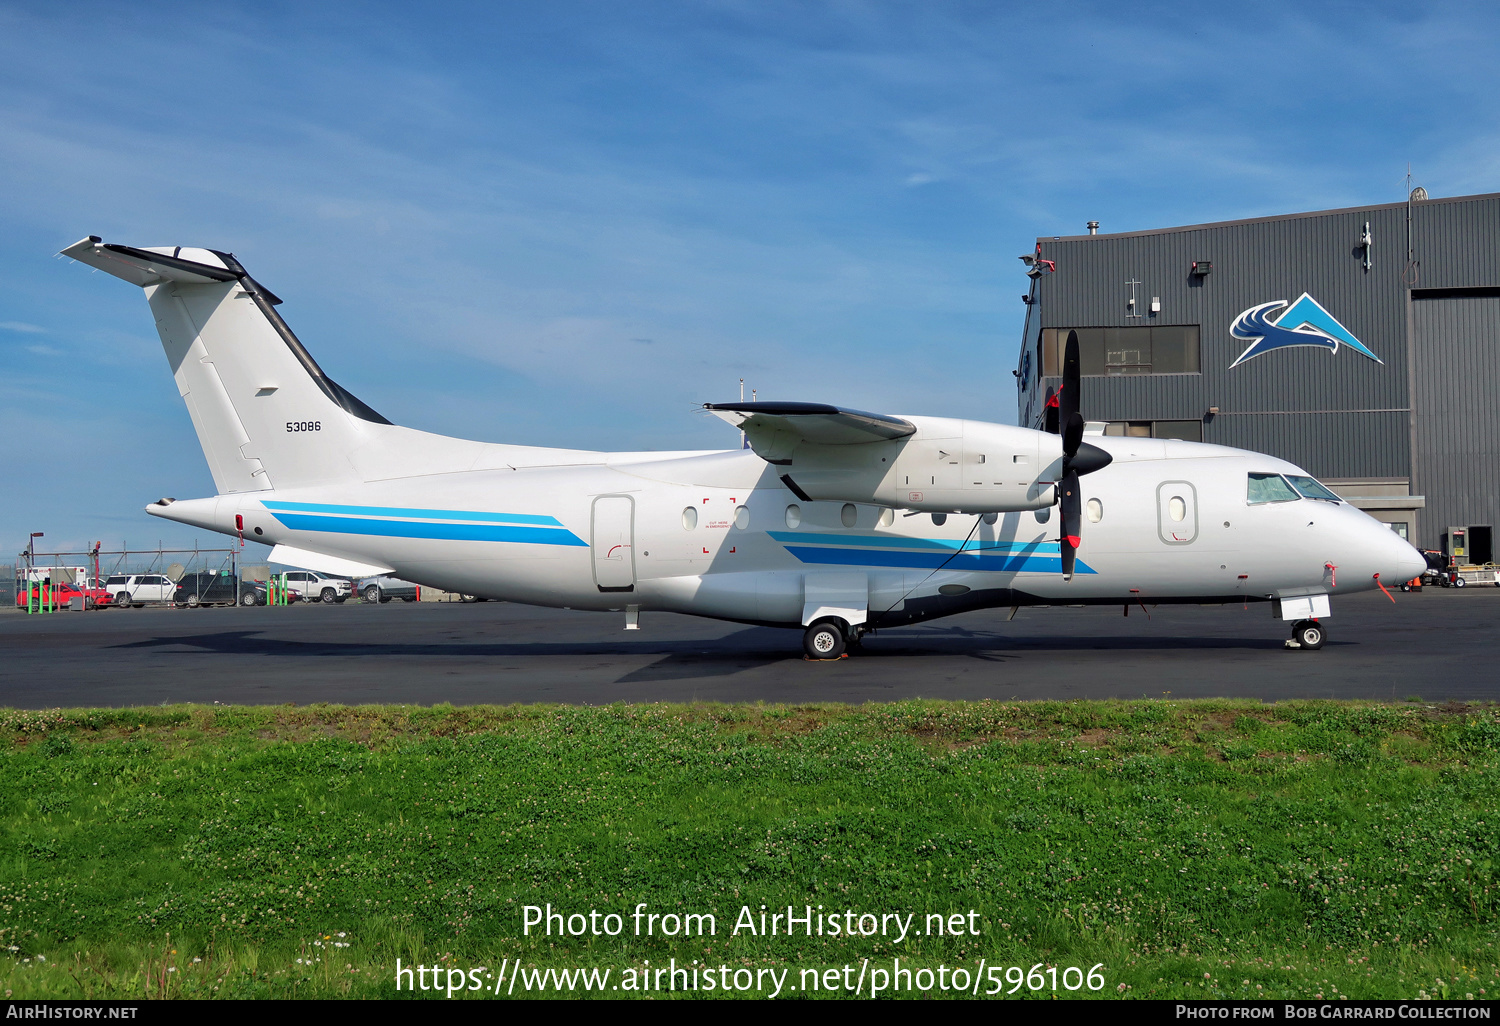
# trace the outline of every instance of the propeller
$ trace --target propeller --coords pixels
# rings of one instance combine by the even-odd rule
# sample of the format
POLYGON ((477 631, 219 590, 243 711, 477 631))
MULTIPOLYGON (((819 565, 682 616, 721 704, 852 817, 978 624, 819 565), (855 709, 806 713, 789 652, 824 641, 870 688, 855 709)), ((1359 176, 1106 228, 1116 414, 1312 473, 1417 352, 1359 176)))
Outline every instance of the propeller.
POLYGON ((1080 369, 1079 346, 1076 331, 1070 331, 1065 344, 1063 360, 1063 382, 1055 395, 1057 414, 1063 445, 1062 479, 1058 484, 1061 527, 1060 550, 1064 580, 1071 580, 1076 562, 1076 552, 1081 543, 1081 522, 1082 504, 1079 477, 1106 467, 1113 459, 1105 450, 1082 441, 1086 423, 1079 409, 1080 391, 1080 369))

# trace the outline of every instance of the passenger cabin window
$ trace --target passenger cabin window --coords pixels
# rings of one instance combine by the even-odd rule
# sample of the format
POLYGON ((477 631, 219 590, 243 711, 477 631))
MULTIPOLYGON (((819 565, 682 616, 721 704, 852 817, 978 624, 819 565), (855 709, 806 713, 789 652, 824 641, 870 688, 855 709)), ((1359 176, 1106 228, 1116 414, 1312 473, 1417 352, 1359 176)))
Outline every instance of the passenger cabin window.
POLYGON ((1255 504, 1294 501, 1301 497, 1280 474, 1251 473, 1248 475, 1247 500, 1248 504, 1255 504))
POLYGON ((1079 341, 1080 371, 1083 376, 1118 376, 1140 374, 1200 373, 1200 327, 1196 325, 1154 325, 1125 327, 1055 328, 1043 329, 1041 341, 1043 372, 1046 376, 1060 376, 1063 350, 1070 330, 1077 331, 1079 341))
POLYGON ((1296 490, 1306 498, 1337 502, 1342 501, 1339 496, 1311 477, 1288 475, 1287 478, 1296 490))

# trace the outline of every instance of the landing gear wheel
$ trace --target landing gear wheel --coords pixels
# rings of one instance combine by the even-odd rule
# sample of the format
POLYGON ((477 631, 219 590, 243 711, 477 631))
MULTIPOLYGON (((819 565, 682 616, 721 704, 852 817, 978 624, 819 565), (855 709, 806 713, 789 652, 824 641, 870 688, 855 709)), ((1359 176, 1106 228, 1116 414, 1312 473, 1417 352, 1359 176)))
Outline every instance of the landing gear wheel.
POLYGON ((828 660, 837 659, 844 654, 846 647, 844 632, 838 623, 826 620, 817 622, 808 627, 804 635, 804 650, 808 658, 816 660, 828 660))
POLYGON ((1326 634, 1324 629, 1318 621, 1310 620, 1304 620, 1297 623, 1293 628, 1292 635, 1293 639, 1303 650, 1316 650, 1322 647, 1326 639, 1326 634))
POLYGON ((1401 584, 1401 590, 1404 592, 1412 592, 1412 585, 1408 584, 1401 584))
POLYGON ((371 604, 378 604, 381 600, 380 591, 377 585, 369 585, 364 592, 364 601, 371 604))

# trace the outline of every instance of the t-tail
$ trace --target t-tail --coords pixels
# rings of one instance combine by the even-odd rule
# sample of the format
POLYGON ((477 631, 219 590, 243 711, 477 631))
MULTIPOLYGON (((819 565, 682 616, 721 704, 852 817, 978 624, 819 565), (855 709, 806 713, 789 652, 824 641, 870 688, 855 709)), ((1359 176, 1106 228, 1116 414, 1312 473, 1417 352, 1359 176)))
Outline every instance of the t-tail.
POLYGON ((391 423, 324 374, 275 309, 280 300, 254 280, 232 255, 211 250, 171 247, 143 249, 105 243, 91 236, 63 250, 63 254, 144 288, 177 386, 186 404, 220 495, 348 481, 359 476, 351 456, 391 430, 391 423))

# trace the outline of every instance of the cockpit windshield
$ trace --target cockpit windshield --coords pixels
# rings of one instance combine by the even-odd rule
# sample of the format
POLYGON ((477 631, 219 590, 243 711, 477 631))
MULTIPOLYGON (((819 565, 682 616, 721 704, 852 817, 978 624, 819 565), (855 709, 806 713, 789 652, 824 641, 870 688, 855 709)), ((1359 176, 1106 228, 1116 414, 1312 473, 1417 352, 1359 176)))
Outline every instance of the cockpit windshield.
POLYGON ((1280 474, 1268 473, 1251 473, 1248 475, 1247 498, 1248 504, 1254 504, 1295 501, 1302 497, 1280 474))
POLYGON ((1288 480, 1305 498, 1336 502, 1341 502, 1339 496, 1311 477, 1288 475, 1288 480))

